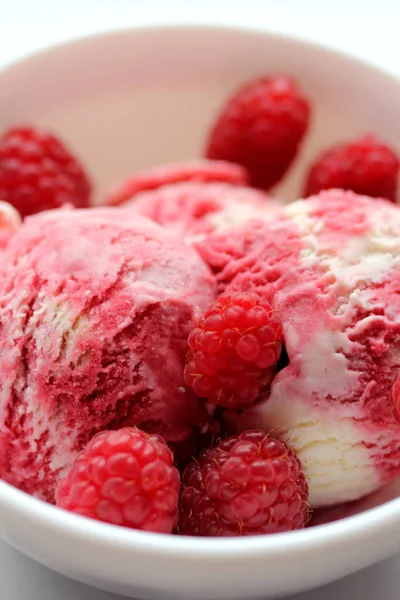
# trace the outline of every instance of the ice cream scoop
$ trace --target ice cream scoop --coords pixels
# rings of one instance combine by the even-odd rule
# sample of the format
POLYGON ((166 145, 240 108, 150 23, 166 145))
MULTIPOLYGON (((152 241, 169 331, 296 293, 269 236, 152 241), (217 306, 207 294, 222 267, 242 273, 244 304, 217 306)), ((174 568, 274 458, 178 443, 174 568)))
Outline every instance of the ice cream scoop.
POLYGON ((211 236, 198 244, 199 251, 217 273, 220 289, 259 289, 282 314, 285 346, 289 361, 273 380, 270 396, 239 416, 230 416, 231 423, 241 428, 258 427, 273 431, 291 445, 303 463, 310 489, 310 502, 313 507, 327 506, 358 499, 374 491, 400 474, 400 426, 393 417, 390 391, 400 369, 400 209, 391 203, 337 190, 332 190, 282 208, 280 214, 267 223, 251 223, 211 236))
POLYGON ((248 187, 219 182, 196 182, 183 182, 166 185, 157 189, 136 194, 133 199, 123 204, 124 208, 129 209, 136 214, 143 215, 168 228, 173 229, 189 242, 206 234, 222 230, 255 219, 266 219, 270 215, 275 213, 279 206, 278 202, 268 197, 264 192, 248 187))
POLYGON ((187 336, 200 309, 206 307, 214 297, 214 278, 196 252, 150 221, 122 209, 101 208, 88 210, 56 210, 27 219, 9 243, 0 272, 0 342, 2 350, 0 354, 0 476, 5 480, 38 497, 54 502, 54 488, 60 476, 66 472, 77 453, 97 431, 130 425, 161 434, 174 449, 185 445, 192 434, 205 426, 209 417, 202 403, 184 384, 183 368, 187 346, 187 336))

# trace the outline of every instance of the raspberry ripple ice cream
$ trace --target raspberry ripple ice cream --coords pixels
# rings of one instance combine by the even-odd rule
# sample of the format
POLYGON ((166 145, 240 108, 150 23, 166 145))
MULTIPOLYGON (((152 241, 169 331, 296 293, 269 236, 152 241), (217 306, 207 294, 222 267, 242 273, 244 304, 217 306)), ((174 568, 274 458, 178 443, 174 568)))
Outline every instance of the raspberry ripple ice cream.
POLYGON ((172 184, 164 185, 156 189, 139 193, 122 206, 136 214, 144 216, 163 226, 174 230, 188 242, 192 243, 208 234, 223 230, 256 219, 266 220, 273 217, 280 205, 277 201, 270 198, 264 192, 248 187, 221 182, 194 182, 180 182, 172 184))
POLYGON ((374 491, 400 474, 400 427, 392 413, 390 391, 400 368, 400 210, 391 203, 337 190, 333 190, 283 207, 279 216, 266 223, 259 221, 212 235, 198 245, 199 251, 216 273, 221 289, 259 289, 282 314, 285 346, 289 361, 273 380, 270 396, 240 415, 229 415, 230 422, 242 429, 253 427, 275 432, 293 448, 302 462, 308 479, 311 507, 328 506, 357 499, 374 491))
POLYGON ((183 447, 192 434, 207 425, 209 416, 202 402, 184 385, 183 368, 187 346, 187 338, 200 309, 204 309, 215 297, 214 277, 196 252, 175 239, 158 225, 122 209, 100 208, 88 210, 55 210, 28 218, 11 240, 3 258, 0 273, 1 296, 0 301, 0 375, 2 383, 0 394, 0 476, 8 482, 38 497, 54 502, 54 488, 80 451, 98 430, 135 425, 147 431, 161 434, 173 448, 183 447))

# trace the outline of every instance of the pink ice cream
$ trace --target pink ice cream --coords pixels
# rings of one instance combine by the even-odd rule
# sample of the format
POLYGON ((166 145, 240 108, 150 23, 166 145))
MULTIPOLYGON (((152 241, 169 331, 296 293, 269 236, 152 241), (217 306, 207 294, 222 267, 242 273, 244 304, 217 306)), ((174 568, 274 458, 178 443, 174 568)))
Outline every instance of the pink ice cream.
POLYGON ((288 363, 276 376, 268 399, 231 420, 241 427, 259 427, 274 431, 291 445, 302 461, 308 478, 312 507, 327 506, 357 499, 374 491, 400 474, 400 426, 393 418, 389 392, 400 368, 400 209, 389 202, 357 196, 350 192, 332 190, 282 208, 280 215, 267 223, 260 221, 246 224, 221 234, 214 234, 198 244, 199 251, 217 274, 220 288, 245 290, 255 288, 263 291, 282 314, 288 363))
POLYGON ((29 218, 11 240, 0 273, 1 296, 0 301, 0 376, 2 383, 0 394, 0 477, 36 496, 53 501, 54 488, 60 476, 65 473, 77 453, 98 430, 134 424, 147 431, 161 433, 174 448, 181 447, 198 430, 207 426, 208 415, 202 403, 183 383, 183 369, 188 334, 200 309, 205 307, 215 298, 214 278, 197 253, 154 223, 123 209, 104 208, 88 210, 56 210, 29 218))
POLYGON ((159 224, 174 230, 187 241, 192 242, 195 238, 236 225, 244 223, 252 219, 263 218, 263 214, 277 209, 279 205, 262 192, 251 188, 224 183, 185 182, 162 186, 158 189, 138 194, 131 200, 124 204, 124 208, 131 210, 136 214, 145 216, 159 224))
POLYGON ((164 186, 185 182, 207 183, 214 182, 226 183, 232 186, 238 185, 243 186, 247 185, 249 181, 249 174, 245 168, 237 164, 223 161, 204 159, 199 159, 175 163, 171 163, 141 171, 126 179, 120 183, 105 196, 103 203, 109 206, 119 206, 134 198, 138 193, 158 189, 164 186))
POLYGON ((253 219, 264 219, 278 211, 279 204, 271 199, 263 192, 247 187, 227 183, 209 182, 184 182, 163 186, 157 189, 140 193, 124 204, 124 208, 128 209, 139 215, 143 215, 164 226, 174 230, 188 242, 192 242, 196 238, 246 222, 253 219))

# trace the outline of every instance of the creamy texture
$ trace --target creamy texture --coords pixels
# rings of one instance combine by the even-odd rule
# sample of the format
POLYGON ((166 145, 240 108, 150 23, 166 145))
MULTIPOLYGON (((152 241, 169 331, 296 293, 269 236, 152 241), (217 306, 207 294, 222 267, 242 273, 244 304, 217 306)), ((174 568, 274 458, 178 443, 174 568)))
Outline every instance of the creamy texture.
POLYGON ((229 162, 209 159, 201 159, 168 164, 141 171, 123 181, 105 197, 105 204, 109 206, 124 205, 128 204, 142 192, 153 191, 160 188, 187 182, 192 182, 196 184, 205 184, 218 182, 228 184, 232 186, 247 186, 249 179, 248 172, 243 166, 229 162))
POLYGON ((320 408, 314 406, 311 411, 308 403, 303 404, 300 399, 293 401, 293 396, 280 389, 278 382, 274 388, 273 402, 265 405, 266 411, 261 414, 263 421, 277 429, 301 458, 310 486, 310 501, 313 506, 325 506, 329 498, 335 497, 335 504, 347 501, 351 497, 361 497, 376 489, 376 477, 375 468, 369 458, 368 449, 364 446, 362 433, 353 421, 357 411, 343 410, 337 416, 333 407, 320 408))
POLYGON ((311 505, 325 506, 356 499, 374 490, 400 473, 400 427, 393 418, 390 400, 390 389, 400 369, 400 210, 391 203, 334 190, 282 208, 281 213, 267 223, 251 223, 219 235, 215 234, 198 244, 199 251, 217 273, 220 288, 248 289, 257 288, 270 298, 283 316, 285 346, 290 361, 273 382, 269 398, 237 419, 241 427, 262 427, 276 432, 291 444, 303 462, 309 481, 311 505))
POLYGON ((139 215, 145 216, 165 227, 175 230, 189 243, 202 238, 207 234, 241 224, 253 219, 266 219, 269 214, 273 214, 278 210, 279 204, 271 199, 263 192, 250 188, 226 183, 193 181, 166 185, 153 190, 137 194, 131 201, 125 203, 123 207, 139 215))
POLYGON ((4 249, 11 238, 16 232, 19 228, 21 224, 21 219, 19 214, 14 207, 0 199, 0 251, 4 249))
POLYGON ((0 391, 0 477, 24 490, 51 501, 58 478, 67 470, 76 454, 98 430, 135 424, 145 430, 162 434, 174 449, 185 449, 193 435, 208 424, 209 416, 203 404, 183 383, 183 369, 187 347, 187 337, 200 310, 211 302, 215 294, 214 278, 196 253, 155 224, 121 209, 107 208, 87 210, 56 210, 29 218, 10 242, 0 272, 0 376, 2 383, 0 391))

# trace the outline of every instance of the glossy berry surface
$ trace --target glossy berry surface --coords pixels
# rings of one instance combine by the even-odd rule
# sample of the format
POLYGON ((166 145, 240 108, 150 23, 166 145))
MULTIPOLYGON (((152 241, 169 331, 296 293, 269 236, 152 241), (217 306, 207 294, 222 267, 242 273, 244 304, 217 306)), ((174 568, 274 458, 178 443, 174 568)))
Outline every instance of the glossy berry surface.
POLYGON ((337 188, 348 190, 372 197, 380 197, 395 202, 397 195, 397 188, 400 163, 396 153, 384 143, 373 136, 364 136, 351 142, 333 147, 322 154, 311 167, 305 185, 304 195, 308 196, 319 192, 324 189, 337 188))
POLYGON ((0 139, 0 200, 6 201, 16 208, 22 217, 42 211, 61 207, 66 204, 71 204, 80 208, 89 206, 91 190, 91 184, 82 166, 59 139, 50 134, 32 127, 18 127, 8 131, 0 139))
POLYGON ((249 171, 251 184, 256 187, 268 189, 279 182, 291 164, 308 127, 310 112, 309 102, 293 79, 282 74, 255 80, 240 88, 223 107, 211 131, 205 155, 210 159, 230 161, 242 165, 249 171))
POLYGON ((203 451, 198 458, 186 467, 183 476, 180 504, 179 530, 181 534, 199 536, 241 536, 276 533, 303 528, 309 519, 308 502, 308 490, 305 476, 300 462, 292 450, 285 444, 261 431, 253 430, 229 437, 212 448, 203 451))
POLYGON ((209 307, 189 336, 189 344, 190 348, 184 374, 187 384, 191 386, 197 394, 215 404, 230 408, 243 408, 253 405, 260 393, 272 380, 281 351, 282 341, 282 324, 279 314, 272 308, 271 304, 256 293, 247 293, 227 292, 219 297, 216 302, 209 307))
POLYGON ((68 475, 60 482, 56 491, 56 503, 59 507, 87 517, 114 524, 142 530, 164 533, 171 533, 176 525, 178 513, 178 500, 180 480, 178 470, 174 467, 172 454, 163 439, 157 435, 149 435, 135 428, 127 428, 116 431, 106 431, 96 434, 74 463, 68 475))

